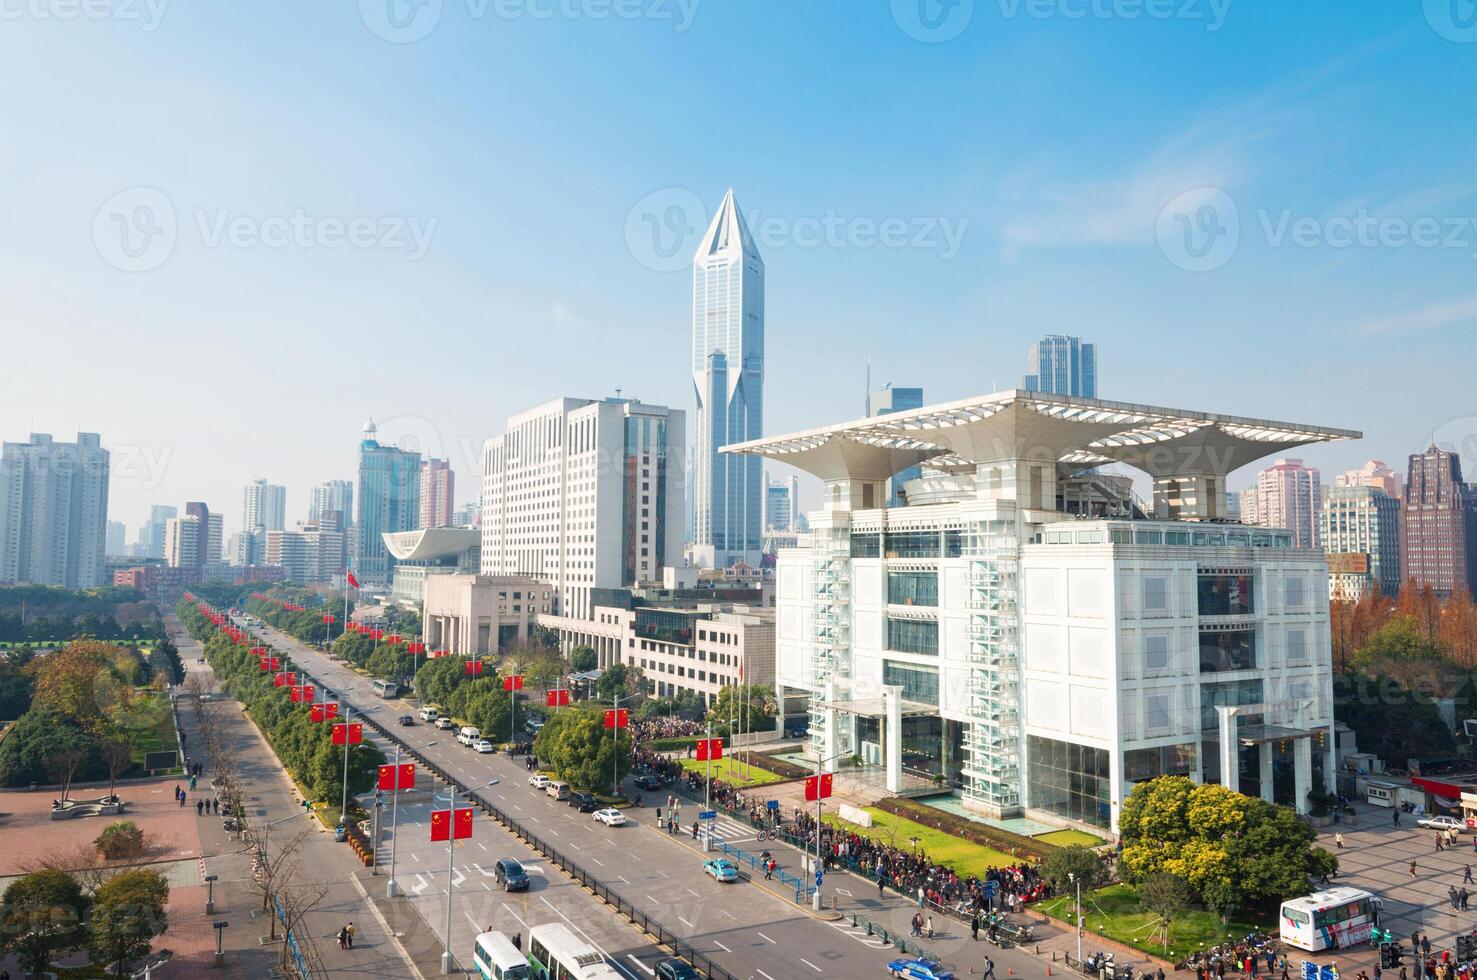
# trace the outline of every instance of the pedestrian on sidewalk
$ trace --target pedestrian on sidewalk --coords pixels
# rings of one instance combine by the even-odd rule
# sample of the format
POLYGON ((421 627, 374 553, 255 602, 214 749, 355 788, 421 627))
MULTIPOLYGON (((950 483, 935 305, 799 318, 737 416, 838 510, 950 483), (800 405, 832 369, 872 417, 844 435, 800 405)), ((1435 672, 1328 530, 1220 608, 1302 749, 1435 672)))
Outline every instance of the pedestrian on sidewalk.
POLYGON ((353 923, 349 922, 345 928, 348 948, 353 950, 354 944, 355 928, 353 923))
POLYGON ((347 933, 345 928, 341 927, 336 936, 338 946, 341 950, 347 948, 347 933))
POLYGON ((1417 875, 1417 863, 1415 860, 1411 860, 1409 864, 1409 871, 1411 878, 1415 878, 1417 875))
POLYGON ((985 968, 983 974, 984 980, 995 980, 994 967, 993 960, 987 956, 985 959, 985 968))
POLYGON ((196 805, 197 813, 197 817, 203 816, 204 808, 204 800, 197 800, 196 805))
POLYGON ((1393 810, 1393 826, 1398 828, 1400 825, 1400 812, 1398 808, 1393 810))
POLYGON ((926 918, 926 934, 928 939, 932 940, 934 937, 934 926, 931 914, 926 918))
POLYGON ((973 941, 978 941, 978 934, 980 926, 980 914, 977 908, 971 919, 971 937, 973 941))
POLYGON ((1335 839, 1336 849, 1343 849, 1344 845, 1344 840, 1340 831, 1335 833, 1335 839))
POLYGON ((179 805, 182 809, 186 805, 187 799, 187 795, 182 792, 179 798, 179 805))
POLYGON ((1472 873, 1471 864, 1464 865, 1464 876, 1463 883, 1473 883, 1474 879, 1472 873))
POLYGON ((522 947, 521 942, 521 932, 517 932, 513 938, 512 943, 515 949, 521 951, 522 947))

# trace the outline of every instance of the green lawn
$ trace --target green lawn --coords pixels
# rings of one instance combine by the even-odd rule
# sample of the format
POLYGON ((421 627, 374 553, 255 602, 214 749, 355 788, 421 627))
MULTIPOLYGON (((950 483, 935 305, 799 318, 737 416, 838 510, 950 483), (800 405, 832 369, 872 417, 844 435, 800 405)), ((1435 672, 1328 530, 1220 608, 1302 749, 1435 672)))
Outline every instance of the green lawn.
MULTIPOLYGON (((1131 885, 1116 884, 1082 895, 1083 911, 1087 930, 1157 956, 1166 956, 1157 924, 1158 916, 1141 907, 1131 885)), ((1229 938, 1239 938, 1253 931, 1274 929, 1276 922, 1239 915, 1223 926, 1215 913, 1192 909, 1182 913, 1172 926, 1168 958, 1176 963, 1200 947, 1215 945, 1229 938)), ((1033 906, 1040 912, 1070 923, 1074 916, 1074 895, 1064 895, 1033 906)))
POLYGON ((1071 829, 1063 829, 1034 836, 1034 840, 1062 847, 1078 845, 1090 848, 1099 846, 1105 843, 1103 839, 1081 830, 1071 829))
POLYGON ((142 766, 147 752, 154 751, 177 750, 178 745, 173 716, 169 703, 165 698, 155 695, 150 698, 150 702, 144 710, 148 712, 149 724, 141 729, 131 740, 132 760, 135 766, 142 766))
POLYGON ((726 756, 722 759, 712 763, 690 759, 679 760, 685 770, 701 773, 707 772, 710 765, 713 778, 720 780, 726 784, 743 788, 781 782, 782 777, 754 765, 744 766, 741 759, 726 756))
POLYGON ((946 833, 869 806, 864 810, 872 816, 873 828, 865 828, 843 821, 834 814, 824 814, 823 819, 829 823, 839 823, 848 830, 867 837, 881 840, 889 846, 908 851, 913 846, 910 838, 918 838, 917 847, 925 851, 932 861, 949 867, 961 876, 983 877, 989 869, 1015 865, 1019 860, 1009 855, 953 836, 946 833))

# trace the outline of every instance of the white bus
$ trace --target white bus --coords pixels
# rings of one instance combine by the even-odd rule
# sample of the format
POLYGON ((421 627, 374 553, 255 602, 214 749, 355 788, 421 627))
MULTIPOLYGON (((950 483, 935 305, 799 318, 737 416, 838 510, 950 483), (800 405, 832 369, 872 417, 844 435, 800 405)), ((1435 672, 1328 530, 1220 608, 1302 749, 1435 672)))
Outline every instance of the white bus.
POLYGON ((513 944, 505 934, 499 931, 490 931, 478 935, 475 939, 473 957, 479 976, 485 980, 528 980, 532 975, 528 960, 513 944))
POLYGON ((1377 923, 1382 900, 1368 892, 1349 887, 1333 887, 1310 895, 1284 902, 1280 911, 1280 932, 1282 941, 1292 946, 1314 952, 1326 949, 1346 948, 1368 942, 1371 930, 1377 923))
POLYGON ((395 698, 398 694, 398 685, 393 681, 377 679, 372 682, 372 689, 374 693, 383 698, 395 698))
POLYGON ((621 974, 611 967, 601 952, 589 943, 579 938, 564 924, 555 922, 534 927, 529 933, 529 959, 535 968, 534 976, 542 980, 623 980, 621 974))

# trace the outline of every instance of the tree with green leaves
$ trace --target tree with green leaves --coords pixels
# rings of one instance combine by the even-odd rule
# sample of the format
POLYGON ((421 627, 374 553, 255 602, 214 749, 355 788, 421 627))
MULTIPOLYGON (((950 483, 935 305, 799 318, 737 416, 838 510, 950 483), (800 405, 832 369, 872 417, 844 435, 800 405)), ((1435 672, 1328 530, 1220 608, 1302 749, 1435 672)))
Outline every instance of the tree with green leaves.
POLYGON ((637 664, 617 663, 606 669, 596 683, 597 694, 600 699, 610 700, 618 696, 624 702, 628 702, 635 697, 645 693, 646 681, 642 670, 637 664))
POLYGON ((596 669, 598 662, 596 651, 588 645, 576 645, 570 652, 570 663, 572 672, 581 673, 596 669))
POLYGON ((778 712, 778 704, 774 687, 756 685, 724 685, 707 711, 715 724, 721 723, 726 726, 732 721, 736 728, 746 732, 772 730, 774 726, 773 720, 778 712))
POLYGON ((87 940, 86 921, 89 903, 80 885, 72 875, 58 869, 46 869, 22 876, 11 883, 0 900, 0 947, 14 953, 28 974, 38 976, 48 970, 51 959, 86 945, 87 940))
POLYGON ((1172 940, 1171 931, 1173 922, 1191 902, 1193 895, 1189 882, 1178 875, 1165 872, 1155 872, 1147 875, 1139 882, 1135 890, 1142 906, 1159 916, 1161 933, 1166 954, 1172 940))
POLYGON ((91 945, 100 961, 117 964, 119 976, 125 975, 130 964, 147 955, 154 937, 167 930, 166 906, 169 894, 169 884, 160 872, 147 869, 131 869, 111 877, 98 888, 93 904, 91 922, 91 945))
POLYGON ((546 723, 535 738, 534 751, 539 760, 555 771, 561 778, 582 789, 603 790, 622 779, 630 772, 632 744, 629 729, 610 729, 604 728, 604 710, 579 708, 557 711, 546 723))
POLYGON ((1040 866, 1041 873, 1057 892, 1070 895, 1079 881, 1084 892, 1096 887, 1107 877, 1101 859, 1090 850, 1080 845, 1072 845, 1056 849, 1043 859, 1040 866))

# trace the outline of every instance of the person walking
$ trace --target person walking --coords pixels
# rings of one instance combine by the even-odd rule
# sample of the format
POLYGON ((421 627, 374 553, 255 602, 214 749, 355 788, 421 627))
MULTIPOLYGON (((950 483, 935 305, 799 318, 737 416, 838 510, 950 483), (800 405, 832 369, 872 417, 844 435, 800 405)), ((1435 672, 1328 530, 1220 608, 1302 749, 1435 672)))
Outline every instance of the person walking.
POLYGON ((1435 848, 1438 853, 1443 850, 1443 835, 1438 831, 1435 836, 1435 848))
POLYGON ((521 943, 521 932, 517 932, 513 938, 512 943, 515 949, 516 950, 521 951, 522 948, 521 943))
POLYGON ((181 792, 179 799, 179 805, 182 809, 186 804, 187 800, 187 796, 185 793, 181 792))
POLYGON ((345 949, 347 941, 347 933, 345 928, 341 927, 336 936, 337 942, 340 949, 345 949))
POLYGON ((1448 886, 1448 900, 1450 908, 1454 910, 1458 908, 1458 897, 1456 888, 1453 886, 1448 886))
POLYGON ((1417 863, 1414 859, 1409 862, 1409 869, 1410 877, 1413 878, 1417 877, 1417 863))
POLYGON ((1400 812, 1397 806, 1393 811, 1393 826, 1397 828, 1400 826, 1400 812))
POLYGON ((971 937, 973 941, 978 941, 978 934, 980 926, 980 914, 978 909, 976 909, 971 919, 971 937))
POLYGON ((1335 833, 1335 839, 1336 849, 1343 849, 1344 845, 1344 840, 1340 831, 1335 833))
POLYGON ((354 949, 354 944, 355 928, 353 923, 350 922, 346 925, 345 930, 347 941, 347 945, 349 949, 354 949))
POLYGON ((197 817, 203 816, 204 809, 204 805, 205 805, 203 800, 197 800, 196 805, 197 813, 197 817))
POLYGON ((996 980, 994 970, 994 965, 993 961, 990 957, 986 956, 985 961, 985 968, 983 974, 984 980, 996 980))
POLYGON ((934 938, 934 926, 931 914, 927 916, 926 923, 926 937, 931 940, 934 938))

